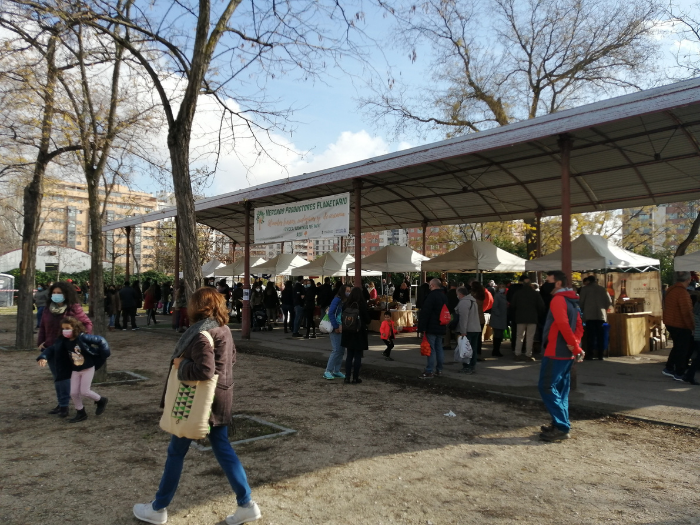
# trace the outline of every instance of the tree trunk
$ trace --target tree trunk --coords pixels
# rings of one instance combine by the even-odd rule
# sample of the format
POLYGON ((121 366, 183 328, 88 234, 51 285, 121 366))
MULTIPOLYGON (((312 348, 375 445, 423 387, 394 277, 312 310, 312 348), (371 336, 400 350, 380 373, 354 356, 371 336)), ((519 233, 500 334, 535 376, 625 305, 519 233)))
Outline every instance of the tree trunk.
POLYGON ((88 182, 89 217, 91 229, 91 242, 92 246, 91 255, 90 286, 90 293, 89 306, 93 324, 93 334, 103 335, 106 331, 104 304, 104 283, 103 248, 101 205, 98 193, 98 184, 99 178, 88 177, 88 182))
POLYGON ((689 233, 687 237, 678 247, 675 253, 675 257, 681 256, 685 254, 687 249, 697 236, 700 229, 700 212, 695 219, 692 225, 689 233))
POLYGON ((189 167, 189 156, 190 134, 188 126, 183 126, 179 121, 169 130, 168 143, 171 158, 173 182, 175 191, 180 243, 183 255, 181 263, 187 296, 189 298, 200 285, 202 279, 201 268, 198 264, 199 258, 199 249, 197 239, 197 231, 194 204, 189 167))
POLYGON ((18 300, 17 327, 15 345, 17 349, 30 349, 36 346, 33 336, 35 321, 32 310, 33 300, 33 293, 36 271, 36 255, 40 226, 40 217, 43 192, 43 185, 46 168, 52 157, 50 153, 52 126, 54 111, 55 91, 57 79, 57 71, 55 65, 56 36, 50 36, 48 43, 46 57, 47 76, 43 99, 44 103, 40 144, 32 180, 24 190, 24 221, 22 237, 22 259, 20 269, 20 281, 18 289, 18 300))

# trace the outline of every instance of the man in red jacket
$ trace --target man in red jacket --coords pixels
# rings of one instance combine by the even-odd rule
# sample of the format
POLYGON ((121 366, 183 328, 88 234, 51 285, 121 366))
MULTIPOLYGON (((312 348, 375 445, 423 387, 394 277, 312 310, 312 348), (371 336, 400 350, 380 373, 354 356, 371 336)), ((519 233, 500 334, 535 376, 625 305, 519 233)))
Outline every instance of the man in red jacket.
POLYGON ((544 354, 542 359, 539 383, 539 391, 544 403, 552 418, 551 426, 543 426, 540 438, 545 441, 559 441, 570 438, 570 424, 568 410, 568 399, 570 387, 570 377, 573 360, 582 361, 585 355, 580 345, 583 329, 577 296, 574 290, 568 287, 568 278, 563 272, 557 271, 552 274, 555 285, 549 311, 543 332, 543 342, 544 354))

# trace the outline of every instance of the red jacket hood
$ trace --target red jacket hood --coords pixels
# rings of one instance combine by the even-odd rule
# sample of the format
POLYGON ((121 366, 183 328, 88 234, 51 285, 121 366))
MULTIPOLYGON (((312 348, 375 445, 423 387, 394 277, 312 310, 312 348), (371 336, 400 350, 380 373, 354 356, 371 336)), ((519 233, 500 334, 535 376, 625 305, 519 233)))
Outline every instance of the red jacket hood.
POLYGON ((562 296, 571 299, 578 299, 579 297, 577 293, 573 290, 568 290, 570 291, 559 292, 552 294, 552 297, 562 296))

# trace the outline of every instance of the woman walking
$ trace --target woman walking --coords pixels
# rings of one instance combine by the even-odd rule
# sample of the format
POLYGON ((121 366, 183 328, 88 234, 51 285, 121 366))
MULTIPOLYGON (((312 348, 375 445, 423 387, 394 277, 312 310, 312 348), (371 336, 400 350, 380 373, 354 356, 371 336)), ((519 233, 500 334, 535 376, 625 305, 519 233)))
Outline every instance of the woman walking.
POLYGON ((350 293, 343 307, 343 316, 341 346, 347 348, 346 369, 346 376, 344 380, 345 383, 350 383, 352 373, 352 383, 357 384, 362 382, 359 376, 363 351, 368 349, 368 335, 367 331, 370 321, 369 311, 361 288, 355 286, 350 293))
MULTIPOLYGON (((235 513, 225 519, 226 525, 239 525, 260 519, 262 515, 257 505, 251 498, 251 492, 244 469, 228 440, 228 425, 231 420, 233 397, 233 385, 232 368, 235 361, 235 348, 231 333, 227 326, 228 314, 224 297, 213 288, 204 287, 197 290, 190 299, 189 306, 190 319, 195 322, 178 341, 173 357, 172 366, 178 369, 178 379, 185 381, 199 381, 208 380, 218 374, 218 381, 211 410, 209 439, 215 456, 236 495, 238 507, 235 513), (212 347, 204 332, 208 332, 214 343, 212 347)), ((151 503, 137 504, 133 507, 134 516, 142 521, 155 524, 165 524, 167 520, 167 508, 174 496, 179 483, 185 456, 190 446, 191 439, 172 436, 164 471, 155 499, 151 503)))
MULTIPOLYGON (((86 333, 92 333, 92 323, 83 310, 76 293, 75 288, 72 284, 65 282, 57 282, 50 286, 50 302, 43 312, 38 335, 38 346, 39 350, 52 346, 61 333, 61 324, 65 317, 74 317, 83 324, 86 333)), ((68 409, 70 398, 70 377, 59 379, 56 373, 56 365, 55 358, 46 359, 53 377, 58 403, 56 407, 51 410, 48 414, 58 414, 64 417, 68 414, 68 409)))
POLYGON ((329 334, 332 350, 323 377, 328 380, 336 378, 341 378, 345 379, 346 376, 340 371, 345 350, 342 344, 342 309, 352 289, 348 286, 343 285, 337 288, 337 292, 330 305, 328 311, 328 315, 334 331, 329 334))

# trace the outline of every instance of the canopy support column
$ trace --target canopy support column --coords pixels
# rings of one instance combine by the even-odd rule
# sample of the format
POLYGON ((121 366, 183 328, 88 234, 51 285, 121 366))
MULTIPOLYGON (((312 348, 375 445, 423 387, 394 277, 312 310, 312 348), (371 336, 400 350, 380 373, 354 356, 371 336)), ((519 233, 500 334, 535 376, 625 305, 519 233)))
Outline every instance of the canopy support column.
POLYGON ((175 217, 175 240, 174 269, 174 273, 173 290, 176 291, 179 289, 180 257, 179 258, 180 246, 180 232, 178 219, 179 218, 175 217))
MULTIPOLYGON (((536 259, 542 256, 541 224, 542 214, 539 210, 535 214, 535 243, 534 252, 531 257, 528 257, 528 259, 536 259)), ((538 284, 542 284, 542 272, 535 272, 535 280, 538 284)))
POLYGON ((250 293, 250 236, 251 214, 252 207, 250 201, 245 201, 245 227, 244 242, 244 256, 243 301, 241 321, 242 324, 241 329, 243 339, 250 339, 251 324, 250 293))
MULTIPOLYGON (((426 256, 426 249, 427 231, 428 223, 426 219, 421 223, 422 233, 422 255, 426 256)), ((421 286, 427 279, 427 272, 423 271, 421 274, 421 286)))
POLYGON ((125 229, 126 233, 126 262, 125 277, 125 281, 130 281, 130 259, 131 255, 130 250, 131 230, 131 226, 127 226, 125 229))
POLYGON ((355 249, 355 268, 354 287, 361 287, 362 285, 361 274, 362 276, 361 259, 361 197, 362 181, 358 179, 353 179, 354 199, 354 221, 355 249))
POLYGON ((562 134, 559 139, 559 143, 561 160, 562 228, 562 271, 570 281, 572 272, 571 231, 571 213, 570 190, 570 156, 572 141, 569 135, 562 134))

